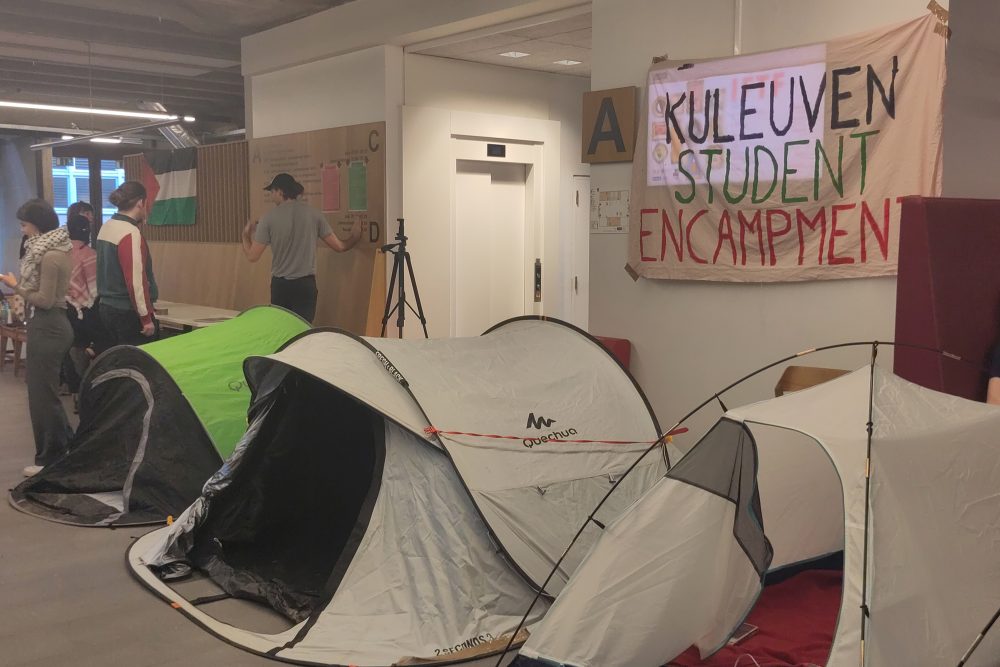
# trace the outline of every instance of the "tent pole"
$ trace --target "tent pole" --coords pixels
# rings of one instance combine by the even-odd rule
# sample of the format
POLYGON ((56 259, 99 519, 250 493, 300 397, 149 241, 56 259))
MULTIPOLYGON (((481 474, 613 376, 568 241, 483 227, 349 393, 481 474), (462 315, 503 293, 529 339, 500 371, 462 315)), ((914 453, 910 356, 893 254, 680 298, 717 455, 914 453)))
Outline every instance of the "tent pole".
MULTIPOLYGON (((906 343, 870 341, 855 341, 807 349, 780 359, 749 373, 715 393, 685 415, 672 427, 666 431, 648 448, 635 461, 610 488, 584 522, 553 567, 534 597, 498 658, 496 667, 501 667, 504 656, 509 652, 517 635, 524 626, 531 612, 549 583, 589 523, 593 522, 603 528, 595 519, 596 514, 624 480, 649 453, 666 441, 667 436, 710 403, 716 400, 723 405, 720 396, 733 388, 754 377, 781 364, 818 352, 851 347, 872 346, 871 377, 869 412, 869 424, 871 423, 873 402, 874 368, 877 347, 881 344, 927 351, 977 367, 984 372, 988 372, 988 367, 939 348, 906 343)), ((866 486, 866 517, 865 550, 867 554, 867 516, 868 509, 867 496, 870 488, 866 486)), ((862 667, 863 663, 864 639, 865 625, 862 621, 862 667)), ((871 432, 869 425, 868 454, 870 460, 871 432)), ((867 616, 867 607, 863 606, 863 615, 867 616)), ((865 570, 867 570, 867 555, 865 561, 865 570)), ((867 571, 865 577, 865 587, 867 584, 867 571)), ((867 466, 866 477, 871 466, 867 466)))
POLYGON ((976 638, 968 650, 962 657, 957 666, 958 667, 963 667, 996 622, 1000 617, 1000 607, 992 617, 983 630, 976 638))
POLYGON ((866 425, 867 435, 867 443, 865 473, 865 505, 864 528, 863 565, 863 575, 861 601, 861 667, 865 666, 865 647, 867 620, 870 616, 870 611, 867 604, 868 598, 868 563, 870 523, 871 462, 873 431, 873 416, 875 377, 875 366, 879 342, 875 340, 872 344, 872 352, 870 366, 870 379, 868 420, 866 425))

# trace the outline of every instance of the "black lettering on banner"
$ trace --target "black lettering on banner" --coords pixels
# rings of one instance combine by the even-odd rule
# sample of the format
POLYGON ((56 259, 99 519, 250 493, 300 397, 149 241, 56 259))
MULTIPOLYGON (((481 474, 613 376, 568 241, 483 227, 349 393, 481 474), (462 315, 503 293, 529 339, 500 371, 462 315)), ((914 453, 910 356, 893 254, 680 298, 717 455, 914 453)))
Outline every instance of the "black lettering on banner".
POLYGON ((757 113, 756 107, 747 108, 747 94, 748 90, 763 88, 765 86, 764 82, 754 82, 756 83, 742 85, 740 115, 740 139, 745 141, 759 139, 763 138, 763 133, 759 132, 748 134, 745 133, 745 121, 746 117, 757 113))
POLYGON ((670 96, 668 91, 666 96, 665 117, 665 122, 667 126, 667 143, 672 144, 671 131, 671 125, 676 132, 677 138, 680 143, 686 143, 685 139, 677 119, 674 115, 675 110, 683 104, 687 96, 686 92, 681 94, 680 98, 675 105, 670 105, 670 96))
POLYGON ((896 76, 899 70, 898 61, 898 56, 894 55, 892 59, 891 77, 888 97, 882 82, 875 72, 871 64, 867 65, 867 100, 866 123, 870 125, 872 123, 874 90, 876 87, 881 95, 882 102, 890 118, 895 119, 895 92, 894 87, 896 76))
POLYGON ((806 88, 805 77, 799 76, 800 91, 802 95, 803 103, 809 124, 809 130, 812 132, 818 119, 826 86, 826 74, 824 74, 818 89, 814 107, 810 107, 808 95, 806 88))
POLYGON ((832 100, 831 123, 831 129, 843 129, 860 126, 860 121, 856 118, 840 119, 840 104, 842 100, 846 100, 854 95, 850 92, 846 91, 840 92, 840 77, 846 77, 857 73, 861 70, 860 66, 853 66, 832 70, 832 87, 831 94, 832 100))
POLYGON ((626 148, 613 102, 612 97, 604 97, 601 102, 594 128, 591 134, 591 140, 586 154, 592 155, 596 153, 598 144, 604 141, 614 141, 616 152, 625 152, 626 148), (606 123, 610 124, 608 130, 604 129, 606 123))

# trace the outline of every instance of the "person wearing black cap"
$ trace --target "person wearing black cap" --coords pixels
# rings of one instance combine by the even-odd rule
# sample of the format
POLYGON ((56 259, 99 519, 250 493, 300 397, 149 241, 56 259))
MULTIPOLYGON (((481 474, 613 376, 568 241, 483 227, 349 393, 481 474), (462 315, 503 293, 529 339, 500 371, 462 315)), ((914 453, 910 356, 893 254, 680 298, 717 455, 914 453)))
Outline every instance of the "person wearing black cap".
POLYGON ((270 245, 272 257, 271 303, 285 308, 312 322, 315 316, 318 291, 315 278, 317 238, 321 240, 329 247, 338 252, 345 252, 353 248, 361 238, 361 222, 356 222, 348 239, 342 240, 335 235, 324 215, 297 198, 304 192, 303 186, 287 173, 278 173, 265 189, 270 192, 276 207, 265 214, 258 223, 249 222, 244 229, 242 243, 244 253, 250 262, 258 261, 266 248, 270 245))

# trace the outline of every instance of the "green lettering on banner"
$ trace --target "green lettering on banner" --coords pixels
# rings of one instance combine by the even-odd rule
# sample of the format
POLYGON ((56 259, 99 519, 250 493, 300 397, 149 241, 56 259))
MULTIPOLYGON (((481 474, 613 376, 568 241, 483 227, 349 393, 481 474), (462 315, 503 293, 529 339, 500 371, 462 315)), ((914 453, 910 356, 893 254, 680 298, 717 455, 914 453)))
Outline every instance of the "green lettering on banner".
POLYGON ((684 157, 689 154, 693 155, 695 153, 692 150, 688 149, 681 152, 677 162, 679 171, 689 180, 691 189, 690 195, 686 198, 683 196, 675 189, 673 194, 676 200, 680 203, 690 203, 695 198, 695 180, 691 174, 686 170, 683 164, 684 157))
POLYGON ((843 135, 838 135, 838 143, 837 174, 835 177, 826 152, 821 141, 817 139, 815 143, 814 197, 814 200, 819 200, 820 166, 821 157, 826 166, 834 187, 842 198, 844 193, 843 184, 843 156, 844 140, 843 135))
POLYGON ((751 201, 755 204, 762 203, 768 199, 776 188, 777 184, 778 163, 774 155, 765 146, 757 145, 754 148, 754 176, 751 201), (760 152, 764 152, 769 156, 773 166, 774 174, 771 181, 771 185, 766 194, 762 197, 758 198, 758 187, 760 171, 760 165, 759 156, 760 152))
POLYGON ((745 162, 744 177, 742 189, 738 197, 731 197, 728 191, 731 167, 731 149, 726 149, 726 173, 723 192, 725 200, 731 204, 736 204, 742 201, 745 197, 747 193, 749 183, 750 163, 750 156, 748 145, 745 149, 745 162))
POLYGON ((787 197, 787 176, 797 173, 798 170, 788 168, 789 147, 795 145, 804 145, 810 143, 806 139, 787 142, 784 144, 783 155, 784 163, 783 168, 781 197, 784 203, 794 203, 805 202, 808 198, 805 196, 787 197))
POLYGON ((722 149, 707 149, 699 151, 699 152, 707 157, 706 177, 706 181, 708 188, 708 192, 707 203, 713 203, 714 197, 714 189, 712 185, 711 176, 714 161, 714 157, 722 154, 722 149))
POLYGON ((861 168, 860 189, 859 194, 864 194, 866 182, 867 166, 867 137, 879 134, 879 129, 866 132, 852 133, 849 137, 861 140, 860 154, 861 158, 861 168))

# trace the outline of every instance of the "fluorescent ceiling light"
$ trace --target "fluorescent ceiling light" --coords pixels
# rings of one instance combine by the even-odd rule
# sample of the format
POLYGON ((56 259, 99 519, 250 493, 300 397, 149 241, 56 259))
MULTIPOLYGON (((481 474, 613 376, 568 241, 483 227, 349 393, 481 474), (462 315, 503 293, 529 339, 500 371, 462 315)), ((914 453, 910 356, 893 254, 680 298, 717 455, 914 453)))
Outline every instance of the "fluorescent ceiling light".
POLYGON ((523 52, 515 51, 511 51, 499 54, 500 56, 512 58, 520 58, 525 57, 531 55, 531 54, 523 52))
POLYGON ((582 64, 582 61, 579 61, 567 59, 562 59, 564 60, 553 61, 553 64, 561 65, 566 66, 571 66, 575 65, 582 64))
POLYGON ((118 144, 122 143, 121 137, 95 137, 90 139, 91 142, 96 143, 114 144, 118 144))
POLYGON ((190 123, 195 122, 196 118, 192 116, 188 115, 187 115, 183 117, 184 122, 186 122, 190 123))
POLYGON ((79 113, 85 113, 97 115, 136 118, 155 120, 176 120, 179 116, 162 113, 116 110, 75 106, 55 105, 0 100, 0 107, 18 108, 45 111, 53 111, 79 113))
POLYGON ((75 138, 73 135, 63 134, 61 137, 62 140, 71 140, 75 138))

